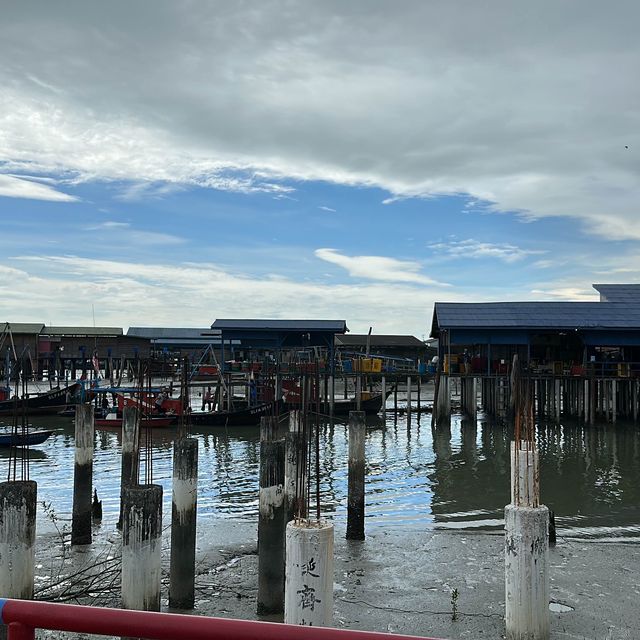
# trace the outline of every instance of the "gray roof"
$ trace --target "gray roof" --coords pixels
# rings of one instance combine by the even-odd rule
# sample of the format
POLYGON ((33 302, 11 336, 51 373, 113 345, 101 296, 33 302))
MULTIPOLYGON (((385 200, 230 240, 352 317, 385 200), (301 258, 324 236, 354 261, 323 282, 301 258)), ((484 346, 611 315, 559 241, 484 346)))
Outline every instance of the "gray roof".
POLYGON ((127 332, 127 336, 131 336, 153 340, 165 341, 169 340, 196 340, 200 342, 206 342, 212 339, 219 338, 220 332, 215 332, 208 328, 177 328, 155 327, 130 327, 127 332))
POLYGON ((297 331, 303 332, 314 331, 322 331, 338 333, 343 333, 348 331, 345 320, 284 320, 262 319, 218 319, 211 325, 211 329, 232 330, 297 331))
POLYGON ((340 335, 336 336, 336 345, 343 346, 366 346, 368 338, 371 347, 398 347, 425 348, 425 343, 413 336, 409 335, 391 335, 373 334, 369 336, 366 334, 349 334, 347 335, 340 335))
POLYGON ((120 336, 124 334, 122 328, 112 327, 94 327, 72 326, 53 326, 47 327, 45 326, 42 331, 42 335, 51 336, 78 336, 82 337, 91 336, 105 336, 109 337, 114 336, 120 336))
POLYGON ((640 303, 640 284, 594 284, 593 286, 601 295, 601 301, 611 302, 640 303))
POLYGON ((496 328, 519 329, 529 328, 568 329, 640 329, 640 302, 636 304, 600 302, 509 302, 487 303, 457 303, 435 302, 432 335, 440 329, 467 328, 496 328))
POLYGON ((5 330, 8 326, 12 333, 19 334, 40 334, 44 327, 44 323, 32 323, 9 322, 0 324, 0 332, 5 330))

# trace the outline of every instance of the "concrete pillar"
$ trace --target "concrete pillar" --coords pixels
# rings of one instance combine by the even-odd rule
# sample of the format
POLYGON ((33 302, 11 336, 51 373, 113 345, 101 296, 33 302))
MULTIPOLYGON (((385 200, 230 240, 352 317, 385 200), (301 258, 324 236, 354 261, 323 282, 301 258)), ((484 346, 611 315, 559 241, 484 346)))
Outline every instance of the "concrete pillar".
POLYGON ((285 436, 285 479, 284 484, 285 498, 285 521, 289 522, 297 516, 303 518, 306 514, 306 495, 307 491, 306 482, 306 446, 303 439, 302 426, 302 414, 299 410, 290 411, 289 431, 285 436))
POLYGON ((86 545, 92 543, 92 474, 95 432, 94 423, 94 410, 92 404, 76 404, 75 409, 75 447, 74 480, 71 541, 71 545, 86 545))
POLYGON ((505 507, 505 608, 506 636, 508 640, 547 640, 549 636, 549 607, 548 547, 549 513, 547 507, 539 504, 539 474, 538 455, 534 443, 522 442, 518 446, 511 442, 511 504, 505 507))
POLYGON ((615 424, 617 421, 618 406, 617 401, 617 382, 614 378, 611 382, 611 393, 612 413, 611 411, 612 417, 612 422, 615 424))
POLYGON ((125 486, 123 498, 122 555, 121 584, 122 608, 148 611, 160 611, 161 579, 162 489, 160 485, 152 485, 125 486))
POLYGON ((124 493, 125 488, 138 484, 139 480, 140 427, 138 417, 138 409, 135 407, 125 407, 123 411, 122 434, 122 453, 121 476, 121 499, 119 525, 122 526, 123 515, 124 493))
POLYGON ((329 414, 332 418, 334 414, 335 398, 335 380, 332 374, 329 378, 329 382, 328 386, 329 390, 329 414))
POLYGON ((171 545, 169 606, 173 608, 190 609, 194 608, 196 527, 197 505, 198 458, 198 440, 194 438, 181 438, 174 443, 173 471, 171 545))
POLYGON ((549 588, 547 568, 548 564, 548 540, 549 514, 546 506, 532 507, 519 507, 509 504, 505 509, 505 544, 506 636, 508 640, 545 640, 549 638, 549 588))
POLYGON ((291 624, 313 626, 331 626, 333 615, 333 583, 334 579, 333 556, 334 526, 326 521, 318 522, 289 522, 286 531, 286 556, 287 560, 284 623, 291 624))
POLYGON ((284 577, 285 517, 284 494, 285 441, 274 439, 275 430, 272 418, 262 418, 261 424, 258 541, 258 586, 257 609, 258 615, 281 613, 284 608, 284 577))
POLYGON ((0 592, 3 598, 32 599, 34 586, 35 541, 36 521, 37 485, 35 481, 23 481, 0 482, 0 592))
POLYGON ((451 416, 451 406, 449 384, 449 376, 445 375, 441 375, 438 390, 438 396, 436 404, 437 410, 436 421, 435 419, 436 425, 445 424, 449 424, 451 416))
POLYGON ((365 535, 364 519, 365 515, 365 439, 366 435, 365 412, 351 411, 349 415, 349 448, 348 471, 348 505, 346 539, 365 540, 365 535))

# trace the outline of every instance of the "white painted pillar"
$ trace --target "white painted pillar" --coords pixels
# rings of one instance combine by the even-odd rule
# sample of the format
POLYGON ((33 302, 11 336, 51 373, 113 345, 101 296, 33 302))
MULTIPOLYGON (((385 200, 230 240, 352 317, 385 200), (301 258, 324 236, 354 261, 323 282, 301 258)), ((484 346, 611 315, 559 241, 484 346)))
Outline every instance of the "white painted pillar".
POLYGON ((0 483, 0 593, 2 598, 32 599, 34 586, 35 542, 36 520, 37 485, 35 481, 11 481, 0 483))
POLYGON ((149 611, 160 611, 161 576, 162 486, 156 484, 131 486, 124 489, 123 523, 122 534, 122 559, 121 582, 122 606, 126 609, 149 611))
POLYGON ((318 522, 289 522, 286 531, 286 574, 284 623, 311 626, 331 626, 333 619, 333 583, 334 579, 333 558, 334 532, 333 524, 325 521, 318 522))
POLYGON ((512 503, 505 507, 505 619, 507 640, 548 640, 550 620, 549 611, 548 542, 549 513, 546 506, 538 504, 539 494, 539 476, 538 453, 533 443, 521 442, 519 449, 513 441, 511 447, 511 493, 512 503))

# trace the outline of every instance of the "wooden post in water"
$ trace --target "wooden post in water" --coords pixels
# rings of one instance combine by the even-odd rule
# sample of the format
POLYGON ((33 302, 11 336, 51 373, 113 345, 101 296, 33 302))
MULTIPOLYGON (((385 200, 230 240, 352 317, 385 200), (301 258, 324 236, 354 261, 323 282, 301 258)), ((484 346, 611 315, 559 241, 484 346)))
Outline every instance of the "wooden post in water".
POLYGON ((420 415, 421 411, 421 394, 422 376, 418 374, 417 383, 417 410, 418 416, 420 415))
POLYGON ((86 545, 92 543, 92 477, 95 429, 94 424, 94 410, 92 404, 76 404, 75 409, 75 449, 73 503, 71 541, 71 545, 86 545))
POLYGON ((305 455, 305 446, 302 430, 302 411, 294 410, 289 413, 289 431, 285 436, 285 472, 284 489, 285 511, 285 521, 288 522, 294 519, 296 515, 305 513, 307 483, 306 479, 307 475, 304 469, 305 455))
POLYGON ((122 527, 124 499, 124 490, 139 483, 139 466, 140 436, 138 414, 138 407, 124 407, 123 411, 122 432, 122 457, 121 474, 120 511, 119 526, 122 527))
POLYGON ((258 615, 264 615, 284 612, 285 527, 284 484, 285 480, 285 441, 275 439, 277 424, 273 418, 261 418, 259 501, 258 544, 258 584, 257 611, 258 615))
POLYGON ((32 599, 34 587, 37 485, 35 481, 23 480, 0 483, 0 592, 3 598, 32 599))
POLYGON ((408 422, 410 419, 412 408, 412 382, 410 374, 407 378, 407 387, 406 394, 407 398, 406 402, 408 422))
POLYGON ((198 439, 182 437, 174 443, 173 469, 170 573, 169 607, 181 609, 193 609, 195 600, 195 559, 198 473, 198 439))
POLYGON ((162 509, 162 486, 154 484, 125 487, 123 496, 122 559, 121 591, 123 608, 147 611, 159 611, 161 598, 161 559, 162 509))
POLYGON ((348 505, 346 539, 365 540, 364 524, 365 510, 365 438, 366 434, 365 413, 361 411, 350 411, 349 416, 349 448, 348 471, 348 505))
POLYGON ((359 412, 361 408, 362 396, 362 377, 360 371, 356 375, 356 407, 359 412))
POLYGON ((333 375, 329 375, 329 414, 332 418, 334 414, 335 402, 335 379, 333 375))
POLYGON ((386 380, 386 376, 382 375, 381 382, 382 404, 382 413, 383 419, 386 419, 386 401, 387 395, 386 380))

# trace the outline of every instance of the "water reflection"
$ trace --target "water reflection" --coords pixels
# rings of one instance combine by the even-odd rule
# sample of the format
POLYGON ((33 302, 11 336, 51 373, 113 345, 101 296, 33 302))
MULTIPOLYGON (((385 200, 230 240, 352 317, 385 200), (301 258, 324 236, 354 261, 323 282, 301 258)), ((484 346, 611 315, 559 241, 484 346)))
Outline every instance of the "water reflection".
MULTIPOLYGON (((510 427, 481 420, 477 424, 454 417, 450 427, 432 429, 430 415, 397 416, 389 413, 386 422, 377 417, 367 421, 367 526, 462 528, 501 528, 504 506, 509 500, 509 442, 513 435, 510 427)), ((600 537, 636 536, 640 535, 640 430, 623 424, 588 427, 574 423, 546 424, 538 425, 542 501, 554 510, 560 534, 600 537)), ((200 441, 199 523, 212 523, 216 517, 256 519, 258 502, 259 433, 257 427, 200 431, 194 434, 200 441)), ((73 477, 73 426, 70 419, 38 419, 38 426, 56 429, 52 438, 31 453, 31 478, 39 481, 38 498, 52 503, 59 514, 71 514, 73 477)), ((346 519, 348 428, 345 423, 323 424, 320 436, 320 493, 323 513, 340 521, 346 519)), ((103 501, 104 524, 114 525, 118 515, 121 437, 119 430, 97 430, 93 480, 103 501)), ((153 458, 154 480, 165 487, 165 515, 170 513, 173 429, 155 429, 150 436, 153 458)), ((0 477, 8 471, 7 451, 0 451, 0 477)))

